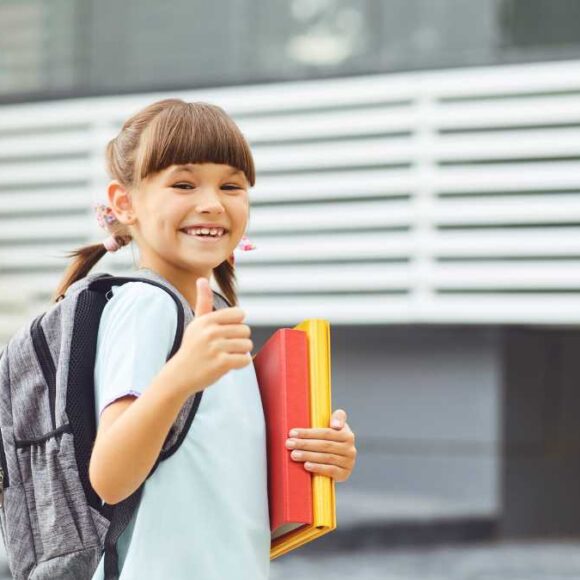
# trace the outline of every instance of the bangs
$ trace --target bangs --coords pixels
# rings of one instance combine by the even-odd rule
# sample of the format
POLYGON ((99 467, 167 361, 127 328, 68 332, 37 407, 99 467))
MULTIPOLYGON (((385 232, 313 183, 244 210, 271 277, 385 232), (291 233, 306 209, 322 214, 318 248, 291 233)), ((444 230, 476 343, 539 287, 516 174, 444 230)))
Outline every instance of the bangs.
POLYGON ((249 145, 235 122, 218 106, 200 102, 189 103, 185 102, 178 102, 160 112, 149 124, 142 134, 139 149, 135 163, 135 176, 138 181, 174 165, 193 163, 212 163, 229 165, 243 172, 252 187, 255 183, 255 169, 252 154, 249 145))

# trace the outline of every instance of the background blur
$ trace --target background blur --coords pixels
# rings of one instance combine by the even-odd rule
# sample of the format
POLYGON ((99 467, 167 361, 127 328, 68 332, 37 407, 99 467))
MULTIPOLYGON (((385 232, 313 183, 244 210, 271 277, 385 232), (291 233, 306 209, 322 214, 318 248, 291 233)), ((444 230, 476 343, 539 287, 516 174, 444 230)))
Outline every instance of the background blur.
MULTIPOLYGON (((339 531, 273 563, 273 579, 322 579, 341 572, 362 579, 554 579, 580 576, 580 331, 580 2, 571 0, 231 0, 158 2, 151 0, 0 0, 0 346, 18 327, 44 309, 65 267, 62 252, 103 238, 90 205, 105 198, 104 146, 130 114, 154 100, 170 96, 217 103, 233 116, 253 147, 258 173, 248 234, 259 249, 237 256, 240 301, 254 332, 255 351, 279 326, 292 326, 306 317, 327 318, 331 322, 334 408, 345 408, 357 437, 358 464, 350 481, 337 485, 339 531)), ((95 270, 119 273, 131 270, 137 252, 127 249, 105 258, 95 270)))

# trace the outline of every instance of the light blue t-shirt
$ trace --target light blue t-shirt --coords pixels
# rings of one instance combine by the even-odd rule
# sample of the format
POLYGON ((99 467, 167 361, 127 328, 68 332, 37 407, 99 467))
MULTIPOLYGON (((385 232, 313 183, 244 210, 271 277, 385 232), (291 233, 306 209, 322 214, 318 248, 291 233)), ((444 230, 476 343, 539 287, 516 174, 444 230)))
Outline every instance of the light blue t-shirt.
MULTIPOLYGON (((145 484, 139 508, 117 543, 119 558, 120 580, 225 580, 266 580, 269 574, 271 541, 268 509, 265 422, 254 365, 249 363, 245 368, 231 370, 206 389, 188 433, 179 449, 159 466, 145 484)), ((174 301, 162 290, 140 281, 113 287, 112 296, 104 308, 98 333, 95 372, 96 421, 107 404, 129 393, 141 395, 164 364, 175 337, 177 317, 174 301)), ((92 580, 104 580, 104 555, 92 580)))

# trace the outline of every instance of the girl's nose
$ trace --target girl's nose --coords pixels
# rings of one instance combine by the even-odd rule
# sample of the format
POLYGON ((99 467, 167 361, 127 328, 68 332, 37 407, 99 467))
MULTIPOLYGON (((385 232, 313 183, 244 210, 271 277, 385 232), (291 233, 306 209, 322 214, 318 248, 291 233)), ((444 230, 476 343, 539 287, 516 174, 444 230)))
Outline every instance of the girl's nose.
POLYGON ((223 206, 219 198, 219 195, 212 188, 207 188, 200 193, 200 197, 197 198, 197 205, 196 209, 200 212, 205 211, 223 211, 223 206))

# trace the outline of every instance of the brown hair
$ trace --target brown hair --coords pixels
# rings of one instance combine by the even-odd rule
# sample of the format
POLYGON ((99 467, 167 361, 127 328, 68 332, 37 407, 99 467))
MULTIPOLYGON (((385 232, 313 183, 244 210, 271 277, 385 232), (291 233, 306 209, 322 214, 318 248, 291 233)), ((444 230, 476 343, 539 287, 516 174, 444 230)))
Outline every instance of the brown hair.
MULTIPOLYGON (((200 163, 209 162, 229 165, 243 171, 250 185, 255 185, 255 171, 253 159, 249 145, 234 121, 220 107, 202 102, 186 102, 179 99, 165 99, 151 104, 128 119, 124 124, 119 134, 109 142, 106 148, 106 164, 109 175, 128 188, 132 188, 145 178, 175 164, 200 163)), ((70 285, 88 274, 93 267, 107 252, 103 243, 81 247, 68 253, 67 257, 72 258, 53 297, 55 302, 62 298, 70 285)), ((222 292, 232 305, 238 305, 235 287, 236 278, 233 266, 226 260, 213 269, 213 274, 222 292)), ((130 234, 120 226, 114 233, 115 237, 130 239, 130 234)))

